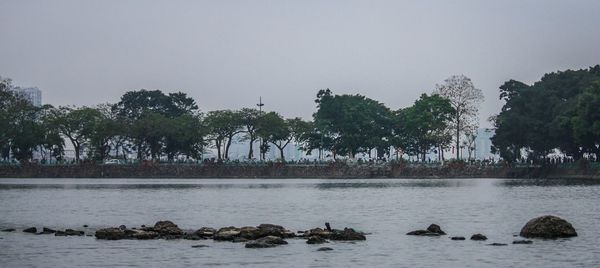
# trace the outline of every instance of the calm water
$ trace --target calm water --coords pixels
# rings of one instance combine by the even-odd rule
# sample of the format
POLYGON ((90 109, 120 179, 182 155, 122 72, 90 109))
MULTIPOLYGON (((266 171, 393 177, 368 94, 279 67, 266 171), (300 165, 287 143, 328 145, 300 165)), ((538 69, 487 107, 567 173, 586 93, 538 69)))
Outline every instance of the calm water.
POLYGON ((326 179, 302 180, 221 179, 217 180, 91 179, 46 180, 42 179, 0 179, 0 228, 48 227, 81 229, 93 233, 93 229, 124 224, 129 227, 152 224, 158 220, 170 219, 184 229, 196 229, 202 226, 241 226, 275 223, 296 231, 322 226, 327 220, 335 229, 347 226, 371 233, 365 242, 328 244, 334 251, 318 252, 319 245, 307 245, 304 240, 288 240, 289 245, 266 249, 247 249, 240 243, 183 240, 121 241, 103 241, 90 237, 62 237, 0 232, 0 267, 53 267, 118 266, 159 267, 171 266, 274 267, 344 267, 353 266, 380 267, 384 266, 405 267, 600 267, 600 261, 600 180, 513 180, 481 179, 386 180, 330 180, 326 179), (566 218, 573 224, 580 236, 575 238, 549 241, 537 240, 531 245, 512 245, 513 237, 530 218, 550 213, 566 218), (438 223, 450 235, 469 237, 473 233, 483 233, 490 239, 486 242, 452 241, 447 237, 434 238, 406 236, 406 232, 427 227, 431 223, 438 223), (484 246, 491 242, 508 243, 505 247, 484 246), (208 248, 190 248, 198 244, 207 244, 208 248), (89 229, 80 227, 88 223, 89 229))

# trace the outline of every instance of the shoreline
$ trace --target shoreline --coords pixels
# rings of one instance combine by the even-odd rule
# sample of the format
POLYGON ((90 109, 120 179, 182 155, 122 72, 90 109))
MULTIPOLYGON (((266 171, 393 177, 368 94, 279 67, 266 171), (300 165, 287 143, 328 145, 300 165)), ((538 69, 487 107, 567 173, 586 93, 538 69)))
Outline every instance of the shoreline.
POLYGON ((356 166, 340 165, 316 166, 307 165, 303 166, 282 165, 246 166, 210 165, 107 165, 81 164, 83 165, 53 166, 32 165, 28 166, 0 166, 0 178, 40 178, 44 179, 67 178, 138 179, 479 179, 483 178, 498 179, 600 179, 600 169, 594 168, 564 168, 552 166, 532 167, 464 166, 440 166, 406 165, 356 166))

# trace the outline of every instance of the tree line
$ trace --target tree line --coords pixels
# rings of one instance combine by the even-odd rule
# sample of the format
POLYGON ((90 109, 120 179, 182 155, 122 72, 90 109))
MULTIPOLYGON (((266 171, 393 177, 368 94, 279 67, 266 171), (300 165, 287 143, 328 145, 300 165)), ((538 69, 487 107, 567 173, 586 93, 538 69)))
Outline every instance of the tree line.
POLYGON ((600 64, 587 69, 562 71, 545 74, 540 80, 530 85, 514 80, 507 81, 500 88, 500 99, 506 101, 498 115, 492 118, 495 126, 495 135, 492 139, 493 145, 493 151, 498 153, 506 161, 513 162, 526 160, 536 163, 544 163, 559 157, 577 160, 584 158, 596 161, 600 159, 600 64))
MULTIPOLYGON (((195 101, 184 93, 165 93, 159 90, 140 90, 126 92, 116 104, 104 104, 93 107, 49 106, 36 107, 11 90, 12 84, 10 79, 0 79, 0 148, 3 159, 14 158, 22 162, 30 161, 36 152, 43 159, 54 159, 60 161, 64 159, 66 142, 72 144, 76 162, 86 159, 100 161, 111 158, 123 159, 133 154, 139 160, 203 159, 207 151, 214 149, 216 160, 229 160, 231 144, 245 141, 248 145, 247 159, 253 159, 257 153, 262 160, 270 150, 279 150, 279 161, 285 161, 284 150, 291 143, 310 154, 316 152, 321 159, 326 153, 334 158, 343 157, 352 158, 361 153, 381 159, 392 157, 390 149, 394 147, 396 156, 408 155, 425 162, 427 154, 436 153, 441 161, 444 157, 443 152, 451 147, 468 145, 466 137, 473 136, 477 127, 477 107, 484 98, 480 90, 474 87, 470 79, 464 76, 452 76, 436 87, 433 93, 421 95, 412 106, 393 111, 380 102, 361 95, 335 94, 328 89, 318 91, 315 99, 316 111, 309 122, 300 118, 285 118, 276 112, 245 108, 238 110, 219 110, 202 113, 195 101)), ((455 157, 460 157, 458 149, 455 157)))

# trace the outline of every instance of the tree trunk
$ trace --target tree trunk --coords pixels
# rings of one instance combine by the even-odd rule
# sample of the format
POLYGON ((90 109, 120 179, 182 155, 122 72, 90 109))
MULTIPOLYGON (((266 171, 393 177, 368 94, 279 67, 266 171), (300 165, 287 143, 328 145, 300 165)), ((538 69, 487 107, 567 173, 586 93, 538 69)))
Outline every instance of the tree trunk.
POLYGON ((248 154, 248 158, 250 161, 253 157, 253 143, 254 141, 251 137, 250 139, 249 150, 248 154))
POLYGON ((456 132, 456 159, 459 160, 460 160, 460 115, 457 119, 456 132))
POLYGON ((284 152, 284 147, 282 148, 283 147, 278 147, 280 151, 280 158, 282 163, 285 163, 284 152))

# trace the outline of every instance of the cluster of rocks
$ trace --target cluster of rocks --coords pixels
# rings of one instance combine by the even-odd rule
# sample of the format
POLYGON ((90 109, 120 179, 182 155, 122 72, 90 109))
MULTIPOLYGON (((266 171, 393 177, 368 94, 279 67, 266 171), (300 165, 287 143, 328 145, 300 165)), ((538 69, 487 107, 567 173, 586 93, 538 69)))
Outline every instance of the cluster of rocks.
MULTIPOLYGON (((555 216, 547 215, 530 220, 522 229, 519 235, 526 238, 543 238, 547 239, 564 238, 577 236, 577 233, 571 224, 565 220, 555 216)), ((422 236, 441 236, 446 234, 438 224, 431 224, 427 229, 408 232, 407 235, 422 236)), ((489 238, 482 234, 479 233, 471 235, 470 240, 479 241, 485 241, 489 238)), ((531 244, 534 242, 530 240, 516 240, 511 243, 514 244, 531 244)), ((466 238, 462 236, 451 236, 450 240, 466 240, 466 238)), ((486 245, 493 246, 505 246, 508 244, 502 243, 492 243, 486 245)))
MULTIPOLYGON (((110 240, 131 239, 178 239, 197 240, 212 239, 216 241, 244 242, 246 248, 268 248, 288 244, 284 239, 293 238, 307 239, 306 244, 319 244, 326 243, 330 240, 339 241, 347 241, 366 240, 365 234, 350 228, 344 228, 343 230, 331 229, 327 223, 327 229, 316 228, 305 231, 299 231, 297 234, 281 226, 272 224, 262 224, 257 226, 235 227, 233 226, 217 229, 209 227, 203 227, 194 231, 185 231, 181 229, 174 223, 170 221, 159 221, 152 227, 144 227, 137 229, 133 228, 129 229, 124 226, 100 229, 96 231, 95 236, 98 239, 110 240)), ((200 244, 196 247, 202 247, 200 244)))
MULTIPOLYGON (((35 227, 30 227, 25 229, 21 232, 28 233, 42 235, 49 234, 53 234, 56 236, 81 236, 86 235, 84 231, 69 229, 63 230, 65 231, 50 229, 52 228, 43 227, 41 231, 39 233, 37 228, 35 227)), ((13 228, 8 228, 10 229, 4 229, 1 231, 6 232, 13 232, 17 230, 13 228)))

